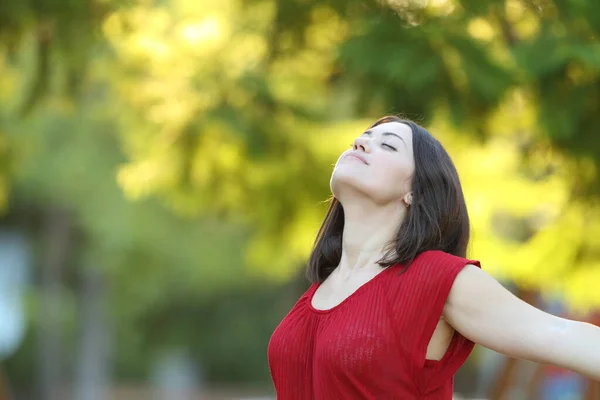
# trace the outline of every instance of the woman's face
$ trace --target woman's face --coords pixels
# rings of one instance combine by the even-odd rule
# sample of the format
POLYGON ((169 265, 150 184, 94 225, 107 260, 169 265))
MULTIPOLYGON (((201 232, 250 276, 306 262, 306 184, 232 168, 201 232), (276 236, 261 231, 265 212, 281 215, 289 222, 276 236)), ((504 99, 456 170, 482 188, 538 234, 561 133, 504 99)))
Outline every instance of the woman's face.
POLYGON ((411 128, 407 125, 399 122, 387 122, 370 129, 355 139, 352 148, 344 152, 340 157, 337 162, 332 175, 330 184, 333 195, 343 203, 346 194, 358 191, 370 197, 376 202, 382 205, 397 201, 402 202, 411 189, 411 179, 415 169, 413 149, 413 136, 411 128), (355 189, 346 191, 347 187, 355 189))

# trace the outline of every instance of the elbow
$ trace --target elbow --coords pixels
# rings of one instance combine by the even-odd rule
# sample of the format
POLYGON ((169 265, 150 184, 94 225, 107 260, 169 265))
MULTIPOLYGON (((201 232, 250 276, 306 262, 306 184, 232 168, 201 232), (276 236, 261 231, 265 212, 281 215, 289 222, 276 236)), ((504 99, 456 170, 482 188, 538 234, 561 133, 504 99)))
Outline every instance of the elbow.
POLYGON ((592 324, 578 321, 564 320, 564 319, 552 329, 553 333, 548 343, 548 347, 546 352, 547 356, 542 358, 543 362, 561 367, 589 377, 593 379, 600 380, 600 349, 598 345, 600 342, 600 329, 592 324))
POLYGON ((539 350, 535 361, 540 363, 549 364, 560 366, 564 365, 565 354, 568 354, 574 336, 574 332, 577 331, 579 322, 558 317, 554 317, 552 321, 545 330, 536 346, 539 350))

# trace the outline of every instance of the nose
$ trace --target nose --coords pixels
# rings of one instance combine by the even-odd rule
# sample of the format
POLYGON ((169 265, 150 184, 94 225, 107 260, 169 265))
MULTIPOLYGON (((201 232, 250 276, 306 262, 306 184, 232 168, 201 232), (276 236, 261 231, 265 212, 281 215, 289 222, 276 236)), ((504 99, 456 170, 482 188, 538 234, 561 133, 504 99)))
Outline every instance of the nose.
POLYGON ((356 151, 360 149, 364 152, 370 152, 370 150, 369 141, 367 137, 360 137, 356 139, 355 140, 353 144, 353 150, 356 151))

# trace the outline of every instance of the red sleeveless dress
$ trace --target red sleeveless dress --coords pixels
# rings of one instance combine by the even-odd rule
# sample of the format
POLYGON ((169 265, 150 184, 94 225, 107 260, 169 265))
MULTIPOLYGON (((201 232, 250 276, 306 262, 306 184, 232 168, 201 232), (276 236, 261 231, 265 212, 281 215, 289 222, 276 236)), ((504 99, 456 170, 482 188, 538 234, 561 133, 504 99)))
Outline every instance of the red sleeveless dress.
POLYGON ((401 265, 391 266, 360 287, 340 304, 328 310, 317 310, 311 306, 312 297, 318 286, 314 283, 302 296, 273 333, 268 348, 268 361, 278 400, 325 400, 358 399, 379 400, 392 399, 452 400, 454 375, 471 353, 475 344, 456 332, 444 357, 438 361, 425 359, 428 345, 442 313, 445 302, 455 278, 465 265, 472 264, 481 267, 479 262, 454 256, 441 251, 427 251, 420 254, 406 271, 400 275, 401 265))

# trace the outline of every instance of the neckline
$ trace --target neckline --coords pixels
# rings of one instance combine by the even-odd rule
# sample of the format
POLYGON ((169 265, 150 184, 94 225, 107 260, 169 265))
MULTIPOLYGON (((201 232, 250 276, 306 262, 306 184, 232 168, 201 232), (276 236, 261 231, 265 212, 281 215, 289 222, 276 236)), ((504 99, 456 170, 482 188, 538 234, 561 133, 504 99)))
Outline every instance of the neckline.
POLYGON ((328 309, 317 309, 312 305, 312 301, 317 290, 321 285, 321 283, 315 283, 313 290, 309 294, 307 301, 308 309, 315 313, 322 314, 326 314, 334 311, 339 308, 346 303, 353 297, 363 290, 375 281, 381 276, 388 270, 395 269, 396 265, 392 265, 383 269, 371 278, 358 287, 358 288, 343 299, 342 301, 328 309))

